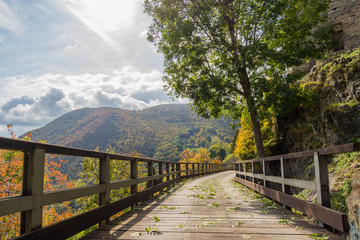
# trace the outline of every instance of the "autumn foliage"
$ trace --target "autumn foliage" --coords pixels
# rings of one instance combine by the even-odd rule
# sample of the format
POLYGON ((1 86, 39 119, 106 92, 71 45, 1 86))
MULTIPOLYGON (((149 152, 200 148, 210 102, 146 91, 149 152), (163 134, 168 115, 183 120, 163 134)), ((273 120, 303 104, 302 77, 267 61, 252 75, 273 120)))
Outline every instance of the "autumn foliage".
MULTIPOLYGON (((18 196, 22 194, 23 157, 23 153, 19 151, 0 150, 0 198, 12 197, 13 196, 18 196)), ((74 183, 68 180, 67 176, 59 171, 61 164, 54 161, 52 161, 53 156, 45 158, 44 189, 44 191, 49 191, 56 190, 60 188, 70 188, 74 187, 74 183)), ((68 202, 64 203, 56 204, 49 206, 45 206, 43 210, 43 226, 45 226, 69 217, 74 214, 74 210, 70 207, 68 202)), ((19 234, 20 215, 19 213, 0 217, 0 239, 6 239, 11 238, 19 234)), ((16 136, 12 129, 12 124, 7 125, 11 138, 16 138, 16 136)), ((25 137, 25 140, 31 140, 31 133, 25 137)))

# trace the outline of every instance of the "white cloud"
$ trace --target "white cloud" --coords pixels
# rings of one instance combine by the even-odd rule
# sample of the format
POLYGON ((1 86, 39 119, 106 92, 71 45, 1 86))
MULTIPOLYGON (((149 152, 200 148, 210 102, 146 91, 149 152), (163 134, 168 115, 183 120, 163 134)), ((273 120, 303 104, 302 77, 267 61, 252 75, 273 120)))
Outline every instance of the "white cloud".
POLYGON ((15 9, 9 6, 9 5, 2 1, 0 1, 0 28, 2 28, 15 33, 20 34, 24 32, 23 25, 19 19, 15 9))
POLYGON ((3 87, 0 90, 0 102, 3 103, 0 107, 0 124, 12 123, 16 126, 20 125, 29 129, 29 126, 38 127, 42 126, 65 113, 72 110, 87 107, 114 107, 133 110, 139 110, 160 104, 172 103, 170 99, 162 90, 162 86, 161 73, 157 71, 145 72, 145 73, 137 71, 131 67, 127 67, 109 74, 93 74, 87 73, 75 75, 48 74, 38 77, 21 76, 4 78, 0 78, 0 83, 3 87), (11 100, 7 99, 9 95, 14 97, 11 100))

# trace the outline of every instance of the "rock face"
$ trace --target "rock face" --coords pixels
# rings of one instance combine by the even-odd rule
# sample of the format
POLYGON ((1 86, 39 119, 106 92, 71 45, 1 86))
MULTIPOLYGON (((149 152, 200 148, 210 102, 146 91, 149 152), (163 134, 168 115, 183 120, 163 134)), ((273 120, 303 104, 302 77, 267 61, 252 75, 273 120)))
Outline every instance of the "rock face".
POLYGON ((350 52, 344 52, 317 64, 307 76, 299 83, 308 90, 316 93, 318 101, 314 106, 306 108, 299 109, 285 118, 278 118, 279 131, 282 133, 283 141, 281 152, 291 152, 317 148, 327 146, 337 145, 360 140, 360 49, 350 52))
POLYGON ((348 215, 350 228, 350 232, 349 235, 351 240, 360 240, 360 170, 359 170, 357 171, 356 171, 353 177, 352 184, 352 190, 349 196, 347 197, 346 202, 347 205, 349 210, 348 215))

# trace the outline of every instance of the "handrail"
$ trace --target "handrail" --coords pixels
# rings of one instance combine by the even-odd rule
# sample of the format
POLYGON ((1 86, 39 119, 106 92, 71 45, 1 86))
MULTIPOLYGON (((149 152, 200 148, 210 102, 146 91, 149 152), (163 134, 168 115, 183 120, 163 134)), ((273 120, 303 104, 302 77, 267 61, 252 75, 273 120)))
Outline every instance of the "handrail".
POLYGON ((58 145, 0 137, 0 149, 20 151, 24 153, 22 196, 9 197, 0 199, 0 216, 21 212, 20 235, 17 239, 64 239, 72 236, 98 223, 102 224, 113 215, 139 202, 147 199, 157 192, 162 191, 179 181, 183 179, 204 175, 226 170, 230 167, 224 164, 204 163, 178 163, 139 157, 132 157, 125 155, 115 154, 62 146, 58 145), (99 184, 95 184, 87 186, 61 190, 45 192, 43 191, 45 162, 45 154, 51 154, 97 158, 99 159, 99 173, 100 179, 99 184), (99 207, 81 214, 77 215, 42 228, 42 208, 47 205, 57 203, 91 195, 99 193, 99 207), (110 182, 110 160, 124 160, 130 162, 130 166, 129 179, 114 182, 110 182), (110 191, 114 189, 124 188, 125 187, 131 187, 131 195, 110 203, 110 191), (138 166, 139 162, 147 162, 148 176, 144 177, 138 178, 138 166), (138 183, 148 183, 148 188, 142 191, 138 192, 138 183), (154 163, 158 163, 158 174, 153 173, 154 163), (158 180, 159 184, 155 185, 153 180, 158 180))
POLYGON ((262 158, 236 162, 235 165, 236 172, 235 181, 240 183, 284 205, 288 208, 293 208, 303 213, 320 221, 320 224, 327 228, 331 227, 343 232, 347 232, 349 227, 346 214, 331 209, 328 172, 326 156, 336 154, 360 151, 360 143, 350 143, 346 144, 319 149, 280 155, 262 158), (300 179, 290 178, 290 166, 289 161, 298 158, 304 158, 307 157, 313 157, 315 168, 315 181, 300 179), (309 189, 317 192, 317 204, 296 198, 290 195, 290 186, 305 189, 309 189), (270 174, 270 163, 277 161, 280 168, 281 176, 275 176, 270 174))

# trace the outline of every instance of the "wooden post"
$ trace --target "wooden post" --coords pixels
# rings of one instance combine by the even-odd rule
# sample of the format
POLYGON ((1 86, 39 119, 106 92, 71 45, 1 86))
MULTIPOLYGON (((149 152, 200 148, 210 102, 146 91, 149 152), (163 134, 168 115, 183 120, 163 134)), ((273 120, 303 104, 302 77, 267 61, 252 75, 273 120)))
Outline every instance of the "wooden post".
MULTIPOLYGON (((106 156, 98 160, 100 161, 99 168, 99 173, 100 175, 99 180, 99 184, 104 184, 106 185, 106 189, 105 192, 99 193, 99 206, 102 206, 107 204, 110 203, 110 185, 109 187, 110 181, 110 159, 108 155, 104 155, 106 156)), ((105 225, 108 220, 110 219, 106 219, 106 220, 99 222, 100 226, 105 225)))
POLYGON ((264 160, 262 160, 264 180, 264 187, 269 187, 269 183, 265 180, 265 176, 269 176, 270 169, 269 162, 264 160))
MULTIPOLYGON (((139 160, 135 159, 129 163, 131 163, 130 172, 131 170, 130 174, 130 178, 133 179, 137 179, 138 177, 138 161, 139 160)), ((138 192, 138 184, 133 184, 135 185, 131 185, 131 194, 134 194, 138 192)), ((134 208, 137 206, 135 205, 132 207, 134 208)))
POLYGON ((240 164, 235 164, 236 177, 240 177, 238 172, 240 171, 240 164))
MULTIPOLYGON (((159 171, 159 175, 162 175, 163 173, 163 163, 161 162, 158 163, 159 171)), ((159 179, 159 183, 163 183, 163 177, 162 177, 160 178, 159 179)))
MULTIPOLYGON (((289 178, 290 177, 290 173, 289 160, 287 159, 284 160, 282 156, 280 159, 281 165, 281 170, 282 188, 282 192, 288 194, 290 194, 290 186, 286 185, 285 184, 285 178, 289 178)), ((283 206, 290 210, 291 210, 291 208, 285 205, 283 206)))
POLYGON ((22 196, 33 195, 33 209, 27 211, 21 212, 21 222, 20 233, 22 234, 27 233, 42 227, 42 204, 44 180, 45 154, 45 149, 36 148, 33 152, 28 153, 24 153, 23 176, 22 196))
POLYGON ((248 167, 247 163, 244 163, 244 168, 245 176, 245 180, 249 181, 248 180, 248 176, 247 171, 248 173, 248 167))
MULTIPOLYGON (((149 161, 148 164, 148 176, 153 176, 153 161, 149 161)), ((153 180, 149 180, 151 181, 148 181, 148 188, 149 188, 153 186, 153 180)))
POLYGON ((186 171, 186 177, 187 179, 189 175, 189 171, 188 173, 189 169, 189 164, 187 163, 185 163, 186 171))
POLYGON ((251 162, 251 165, 252 169, 251 170, 253 175, 252 178, 252 182, 255 183, 255 176, 254 178, 255 170, 255 166, 254 162, 251 162))
POLYGON ((181 171, 180 167, 180 163, 176 163, 176 169, 177 175, 176 175, 179 181, 181 180, 181 175, 180 171, 181 171))
MULTIPOLYGON (((166 173, 169 174, 170 172, 170 163, 166 163, 166 173)), ((166 179, 166 181, 169 181, 170 179, 170 175, 168 175, 166 179)))
MULTIPOLYGON (((319 155, 318 151, 314 153, 315 175, 316 183, 317 199, 317 203, 320 205, 330 208, 331 206, 330 196, 329 183, 328 171, 327 162, 325 156, 319 156, 319 155)), ((329 227, 323 224, 324 223, 320 223, 318 224, 324 227, 324 228, 328 228, 329 227)))
POLYGON ((172 173, 173 171, 172 178, 170 179, 174 179, 176 175, 175 170, 175 163, 170 164, 172 165, 172 173))

